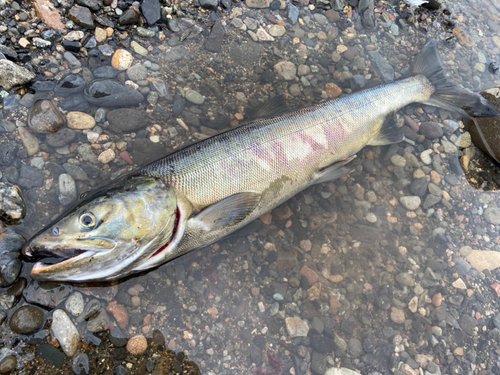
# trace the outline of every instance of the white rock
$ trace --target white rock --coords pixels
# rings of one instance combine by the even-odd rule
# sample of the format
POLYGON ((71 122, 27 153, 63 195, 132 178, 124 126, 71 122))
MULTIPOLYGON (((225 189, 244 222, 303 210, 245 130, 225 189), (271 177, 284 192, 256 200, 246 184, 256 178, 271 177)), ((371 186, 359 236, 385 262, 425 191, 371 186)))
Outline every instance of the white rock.
POLYGON ((286 323, 286 328, 288 332, 291 337, 299 337, 299 336, 303 337, 307 336, 309 329, 308 322, 297 317, 287 317, 285 321, 286 323))
POLYGON ((429 165, 432 163, 432 159, 430 155, 434 151, 430 149, 428 150, 426 150, 421 153, 420 156, 421 159, 424 164, 429 165))
POLYGON ((329 368, 325 373, 325 375, 360 375, 360 374, 354 371, 347 368, 329 368))
POLYGON ((61 309, 58 309, 54 311, 52 318, 53 318, 51 329, 51 333, 58 341, 65 354, 69 357, 71 357, 75 354, 80 339, 79 334, 75 326, 65 311, 61 309))
POLYGON ((76 184, 73 178, 68 174, 64 173, 59 176, 59 200, 63 206, 68 205, 77 199, 77 195, 76 184))

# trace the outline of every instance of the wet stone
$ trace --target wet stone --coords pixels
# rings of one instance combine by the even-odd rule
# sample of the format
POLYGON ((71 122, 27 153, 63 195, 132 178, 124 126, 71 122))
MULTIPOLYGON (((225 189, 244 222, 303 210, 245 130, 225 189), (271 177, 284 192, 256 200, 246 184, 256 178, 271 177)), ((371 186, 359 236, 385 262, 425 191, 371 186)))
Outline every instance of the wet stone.
POLYGON ((99 67, 92 71, 92 73, 95 78, 99 78, 110 79, 116 78, 119 72, 119 70, 118 70, 112 66, 108 65, 103 66, 99 67))
POLYGON ((75 138, 76 132, 72 129, 67 128, 63 128, 61 129, 55 133, 49 134, 46 136, 46 140, 47 144, 51 146, 56 148, 64 146, 71 143, 75 138))
POLYGON ((439 123, 435 122, 422 122, 420 126, 419 130, 421 134, 423 134, 426 138, 430 139, 434 139, 439 138, 443 136, 443 130, 439 123))
POLYGON ((10 90, 11 88, 25 84, 29 82, 35 78, 35 74, 30 71, 24 67, 20 66, 13 62, 5 59, 0 59, 0 85, 6 90, 10 90))
POLYGON ((9 374, 13 371, 14 371, 17 365, 17 360, 15 356, 13 355, 8 355, 0 361, 0 374, 9 374))
POLYGON ((21 296, 24 289, 26 287, 27 281, 25 278, 21 277, 11 286, 9 288, 7 291, 7 294, 17 297, 21 296))
POLYGON ((93 332, 100 332, 104 331, 108 329, 110 323, 110 319, 109 315, 106 310, 103 307, 99 309, 97 314, 91 317, 88 321, 87 326, 87 330, 93 332))
POLYGON ((417 209, 420 205, 421 203, 421 199, 417 196, 402 196, 404 197, 400 197, 400 201, 403 206, 408 210, 413 211, 417 209))
POLYGON ((148 71, 145 65, 143 64, 136 64, 127 69, 126 73, 129 79, 135 82, 146 79, 148 75, 148 71))
MULTIPOLYGON (((221 52, 222 44, 224 39, 225 31, 221 21, 217 20, 212 28, 211 32, 209 36, 206 40, 204 44, 205 49, 211 52, 221 52)), ((211 4, 217 8, 218 0, 205 0, 205 5, 211 4)))
POLYGON ((426 179, 422 177, 423 178, 418 178, 414 180, 413 181, 410 186, 411 193, 415 195, 415 196, 422 197, 427 193, 427 189, 428 183, 426 179))
POLYGON ((64 98, 60 103, 60 107, 65 110, 68 111, 77 111, 84 112, 88 110, 89 108, 89 104, 86 99, 84 95, 80 93, 81 94, 75 94, 64 98))
POLYGON ((149 25, 153 25, 154 24, 160 19, 161 15, 161 11, 160 2, 157 0, 142 0, 140 7, 142 14, 146 20, 149 25))
POLYGON ((144 101, 144 96, 136 90, 130 87, 113 80, 96 80, 87 87, 85 91, 85 96, 89 103, 100 106, 107 107, 125 107, 137 105, 144 101))
POLYGON ((78 316, 83 312, 84 306, 84 302, 82 294, 79 292, 73 292, 68 298, 65 302, 65 308, 68 312, 74 316, 78 316))
MULTIPOLYGON (((26 207, 22 197, 20 189, 16 186, 5 182, 0 182, 0 220, 5 223, 9 225, 15 225, 20 223, 26 212, 26 207)), ((3 232, 10 237, 11 233, 12 232, 3 232)), ((3 233, 1 238, 0 236, 0 241, 4 241, 3 233)))
POLYGON ((252 8, 268 8, 270 4, 270 1, 268 0, 247 0, 245 3, 247 7, 252 8))
POLYGON ((136 130, 144 128, 150 125, 150 121, 147 115, 144 111, 138 109, 130 108, 126 108, 122 109, 118 109, 111 111, 107 112, 107 118, 112 128, 125 133, 129 133, 136 130))
POLYGON ((19 175, 18 185, 25 188, 30 189, 37 187, 42 187, 44 179, 44 174, 35 168, 32 167, 25 164, 22 164, 20 171, 20 177, 19 175))
POLYGON ((51 333, 58 341, 65 354, 69 357, 72 357, 75 353, 80 339, 79 334, 75 326, 65 311, 61 309, 58 309, 53 312, 52 317, 51 333))
POLYGON ((43 310, 35 306, 23 306, 15 311, 10 320, 9 325, 12 331, 21 334, 27 334, 31 333, 40 328, 44 321, 44 316, 45 314, 43 310))
POLYGON ((58 368, 62 366, 65 360, 64 354, 60 350, 56 348, 52 345, 43 343, 36 347, 36 355, 43 359, 47 361, 55 367, 58 368))
POLYGON ((114 326, 110 331, 109 335, 109 339, 113 345, 117 347, 118 348, 123 347, 127 344, 128 340, 125 336, 120 329, 121 328, 114 326))
POLYGON ((423 204, 423 208, 426 209, 427 209, 433 206, 437 203, 441 201, 441 197, 435 195, 429 194, 428 194, 425 199, 423 204))
POLYGON ((274 65, 274 70, 277 75, 284 80, 288 81, 294 79, 296 75, 297 71, 297 69, 293 63, 289 61, 281 61, 274 65))
POLYGON ((81 353, 73 359, 72 364, 73 371, 74 371, 76 375, 80 375, 82 373, 82 369, 85 373, 85 374, 89 374, 89 370, 90 370, 89 366, 89 362, 88 355, 85 353, 81 353))
POLYGON ((186 93, 186 100, 187 100, 192 103, 198 105, 203 104, 203 103, 205 99, 203 95, 202 95, 198 92, 194 90, 188 90, 186 93))
POLYGON ((377 51, 369 51, 368 53, 372 59, 374 68, 384 83, 386 83, 394 81, 394 69, 384 57, 377 51))
POLYGON ((500 207, 490 206, 484 210, 484 217, 488 223, 495 225, 500 225, 500 207))
POLYGON ((134 25, 139 23, 140 21, 140 14, 134 10, 130 8, 129 8, 121 15, 118 21, 120 25, 134 25))
POLYGON ((74 74, 69 74, 59 81, 54 89, 54 93, 59 96, 66 97, 70 95, 78 93, 83 91, 85 87, 86 83, 82 76, 74 74))
POLYGON ((95 27, 93 19, 92 14, 88 8, 80 6, 74 5, 70 10, 68 14, 68 18, 75 22, 77 24, 85 28, 90 29, 94 29, 95 27))
POLYGON ((124 49, 117 49, 114 53, 112 57, 111 63, 112 67, 120 71, 126 70, 131 67, 132 63, 134 59, 131 53, 128 51, 124 49))
POLYGON ((75 111, 67 113, 66 117, 67 121, 67 126, 72 129, 80 130, 93 128, 95 125, 95 119, 91 116, 83 112, 75 111))
POLYGON ((38 283, 37 281, 33 280, 23 292, 23 295, 27 302, 36 304, 50 308, 54 308, 70 294, 72 290, 72 287, 63 284, 49 283, 38 283))
POLYGON ((41 100, 36 100, 30 110, 28 121, 28 125, 31 130, 38 133, 53 133, 58 131, 65 123, 65 119, 54 104, 50 100, 40 99, 41 100))

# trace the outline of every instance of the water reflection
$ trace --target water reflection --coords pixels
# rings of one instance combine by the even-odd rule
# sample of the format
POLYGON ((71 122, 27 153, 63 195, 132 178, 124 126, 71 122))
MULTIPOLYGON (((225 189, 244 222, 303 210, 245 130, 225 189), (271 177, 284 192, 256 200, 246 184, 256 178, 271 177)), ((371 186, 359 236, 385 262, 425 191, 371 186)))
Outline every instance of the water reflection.
MULTIPOLYGON (((77 324, 83 337, 90 321, 106 315, 126 338, 141 334, 153 339, 158 330, 164 338, 165 349, 187 353, 204 374, 245 374, 262 367, 255 373, 328 374, 327 368, 340 366, 368 373, 479 373, 479 369, 495 372, 498 366, 494 347, 500 339, 496 317, 498 290, 495 255, 484 251, 500 252, 498 193, 478 191, 468 184, 458 160, 466 151, 454 145, 461 131, 452 128, 441 137, 421 139, 419 125, 424 122, 460 121, 452 113, 415 104, 403 111, 408 142, 385 147, 366 147, 354 162, 355 171, 339 181, 312 187, 235 235, 172 261, 155 270, 110 284, 56 286, 64 295, 48 308, 63 305, 70 292, 81 291, 85 303, 97 298, 101 313, 77 324), (419 196, 418 208, 409 210, 403 197, 419 196)), ((415 23, 398 17, 402 4, 374 4, 379 26, 372 30, 357 27, 359 21, 370 26, 370 19, 357 18, 356 9, 346 8, 340 18, 329 10, 325 21, 313 6, 301 8, 298 24, 285 23, 287 35, 269 44, 252 42, 242 26, 251 30, 262 14, 244 7, 234 7, 227 19, 228 36, 220 55, 207 55, 197 39, 158 44, 159 56, 150 59, 160 70, 150 76, 164 78, 179 117, 170 118, 170 101, 146 108, 152 120, 147 129, 117 130, 101 124, 91 130, 106 141, 129 143, 144 163, 158 157, 147 153, 154 136, 165 143, 168 152, 243 122, 245 110, 274 94, 286 93, 289 106, 297 108, 334 95, 337 89, 346 94, 357 88, 380 84, 389 72, 373 67, 369 51, 377 51, 390 63, 399 79, 427 36, 438 38, 440 53, 454 80, 479 91, 500 84, 497 76, 487 71, 500 52, 495 33, 499 13, 492 4, 483 15, 477 12, 484 2, 452 2, 444 13, 414 11, 415 23), (285 57, 299 69, 290 82, 277 80, 271 68, 285 57), (179 109, 174 95, 187 94, 187 87, 208 98, 201 106, 182 101, 186 108, 179 109)), ((77 180, 78 193, 97 188, 131 169, 125 157, 111 164, 99 164, 89 143, 89 131, 77 130, 75 141, 56 152, 41 140, 43 184, 40 188, 27 187, 28 217, 18 230, 29 238, 61 211, 56 185, 63 163, 80 166, 85 176, 77 180)), ((157 373, 169 373, 164 365, 173 352, 154 358, 157 373)), ((40 305, 40 290, 30 299, 27 288, 23 298, 40 305)), ((279 10, 265 13, 270 22, 279 19, 279 10)), ((29 280, 30 264, 25 264, 21 275, 29 280)), ((17 153, 24 163, 33 163, 27 154, 17 153)), ((124 360, 127 353, 113 353, 115 361, 124 360)), ((196 366, 188 363, 182 369, 194 374, 196 366)), ((3 113, 14 122, 17 111, 3 113)), ((96 107, 84 109, 94 116, 96 107)))

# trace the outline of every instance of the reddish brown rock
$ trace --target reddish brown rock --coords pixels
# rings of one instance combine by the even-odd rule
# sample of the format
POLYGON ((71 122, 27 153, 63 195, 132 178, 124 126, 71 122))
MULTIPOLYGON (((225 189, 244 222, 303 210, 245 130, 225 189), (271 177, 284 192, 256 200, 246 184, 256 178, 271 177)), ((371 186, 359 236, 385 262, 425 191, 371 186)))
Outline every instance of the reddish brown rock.
POLYGON ((129 322, 129 318, 127 310, 125 306, 117 303, 116 301, 111 301, 108 305, 106 309, 109 313, 111 313, 117 322, 118 326, 123 329, 126 328, 129 322))
POLYGON ((304 265, 301 269, 300 272, 300 274, 305 276, 308 280, 310 285, 312 285, 318 281, 319 277, 317 273, 308 267, 304 265))
POLYGON ((33 3, 37 13, 39 17, 46 25, 55 30, 59 30, 65 33, 66 29, 65 26, 61 20, 61 18, 58 9, 54 7, 53 3, 48 0, 34 0, 33 3))

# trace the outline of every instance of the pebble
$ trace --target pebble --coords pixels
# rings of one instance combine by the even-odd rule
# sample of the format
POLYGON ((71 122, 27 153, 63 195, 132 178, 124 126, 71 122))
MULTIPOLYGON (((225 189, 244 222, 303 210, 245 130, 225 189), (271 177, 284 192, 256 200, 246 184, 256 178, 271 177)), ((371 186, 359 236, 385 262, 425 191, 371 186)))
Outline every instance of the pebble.
POLYGON ((132 88, 114 80, 109 80, 97 80, 88 85, 85 90, 85 97, 89 103, 103 107, 126 107, 138 105, 144 101, 144 96, 138 91, 132 88))
POLYGON ((459 279, 455 280, 452 284, 455 288, 463 290, 466 290, 467 288, 464 282, 460 277, 459 279))
POLYGON ((94 118, 88 114, 81 112, 76 111, 72 112, 68 112, 66 116, 67 122, 67 126, 72 129, 81 130, 86 129, 90 129, 94 127, 96 123, 94 118))
MULTIPOLYGON (((98 312, 93 315, 88 319, 87 326, 87 330, 94 333, 99 332, 105 331, 105 330, 109 329, 110 323, 110 318, 106 310, 102 306, 98 311, 98 312)), ((95 303, 92 308, 98 307, 95 303)))
POLYGON ((73 292, 68 298, 65 302, 65 309, 71 314, 76 317, 82 314, 82 313, 84 309, 84 302, 82 294, 79 292, 73 292))
POLYGON ((36 354, 41 358, 49 362, 53 366, 57 368, 61 367, 65 360, 64 354, 57 348, 50 344, 43 343, 36 346, 36 354))
POLYGON ((397 154, 394 154, 390 159, 393 164, 399 167, 405 167, 406 165, 406 159, 403 157, 397 154))
POLYGON ((129 318, 128 313, 126 307, 122 305, 117 303, 116 301, 111 301, 105 309, 113 315, 117 322, 119 327, 123 329, 126 328, 129 323, 129 318))
POLYGON ((298 317, 287 317, 285 320, 286 327, 287 331, 291 338, 292 337, 306 337, 309 331, 309 327, 307 321, 303 320, 298 317))
POLYGON ((18 130, 19 135, 24 146, 29 156, 33 156, 34 155, 38 152, 39 148, 39 142, 36 136, 35 136, 25 127, 19 127, 18 130))
POLYGON ((284 80, 288 81, 294 79, 296 75, 297 71, 296 67, 295 66, 292 62, 288 61, 281 61, 276 64, 273 66, 275 72, 278 76, 284 80))
POLYGON ((130 47, 138 54, 142 56, 147 56, 148 54, 148 53, 147 49, 142 46, 135 41, 133 41, 130 43, 130 47))
POLYGON ((486 221, 491 224, 496 225, 500 225, 500 208, 495 206, 490 206, 485 209, 483 214, 486 221))
POLYGON ((148 75, 148 71, 144 64, 136 64, 127 69, 126 73, 127 73, 128 78, 135 82, 146 79, 148 75))
POLYGON ((77 349, 80 339, 79 334, 75 326, 65 311, 61 309, 58 309, 53 312, 52 317, 51 333, 58 341, 61 347, 65 354, 69 357, 73 357, 77 349))
POLYGON ((14 371, 17 365, 17 360, 15 356, 13 355, 8 355, 0 361, 0 374, 9 374, 13 371, 14 371))
POLYGON ((106 164, 115 159, 116 155, 114 151, 111 149, 109 149, 102 152, 101 153, 98 157, 98 161, 102 163, 106 164))
POLYGON ((131 337, 128 341, 126 347, 127 351, 133 355, 138 355, 142 354, 146 351, 148 346, 147 339, 142 335, 138 335, 131 337))
POLYGON ((279 37, 285 34, 286 30, 284 26, 278 25, 272 25, 270 29, 269 30, 269 34, 274 37, 279 37))
POLYGON ((270 4, 270 1, 268 0, 247 0, 245 3, 247 7, 252 8, 268 8, 270 4))
POLYGON ((26 288, 23 292, 23 296, 27 302, 47 307, 51 309, 55 308, 59 303, 66 299, 69 294, 71 293, 72 289, 69 285, 46 284, 41 288, 37 281, 32 281, 26 288))
POLYGON ((49 146, 57 148, 62 147, 66 145, 71 143, 74 139, 76 134, 74 130, 72 129, 67 128, 63 128, 61 129, 55 133, 48 134, 46 137, 46 141, 49 146))
POLYGON ((194 104, 200 105, 204 103, 205 99, 205 97, 198 92, 194 90, 188 90, 185 94, 185 99, 194 104))
POLYGON ((112 67, 120 71, 126 70, 131 67, 132 63, 134 59, 131 53, 124 49, 117 49, 114 53, 112 57, 111 62, 112 67))
POLYGON ((83 368, 85 374, 89 374, 90 369, 88 355, 85 353, 81 353, 73 359, 72 364, 73 371, 74 371, 76 375, 80 375, 83 368))
POLYGON ((138 109, 130 108, 123 108, 110 111, 107 114, 107 119, 111 126, 112 127, 117 129, 122 132, 127 133, 138 130, 138 129, 142 129, 150 125, 150 121, 147 115, 144 111, 138 109))
POLYGON ((53 133, 58 131, 65 123, 65 119, 51 100, 39 99, 34 102, 30 110, 28 118, 28 127, 33 131, 39 133, 53 133))
POLYGON ((429 165, 432 163, 432 159, 430 155, 434 152, 433 151, 432 149, 429 149, 422 152, 421 151, 420 157, 423 163, 427 165, 429 165))
POLYGON ((22 85, 28 83, 35 78, 35 74, 27 69, 18 65, 11 61, 6 59, 0 59, 0 86, 2 86, 4 90, 9 90, 14 87, 22 85))
POLYGON ((407 210, 413 211, 417 209, 420 205, 421 201, 420 197, 416 196, 403 196, 399 198, 401 203, 407 210))
POLYGON ((401 324, 405 322, 405 316, 404 311, 395 307, 391 307, 391 311, 390 316, 391 319, 394 323, 401 324))
POLYGON ((35 331, 40 328, 44 321, 44 316, 45 314, 43 310, 37 307, 28 305, 29 306, 23 306, 15 311, 10 319, 9 324, 10 329, 15 332, 21 334, 29 334, 35 331))

